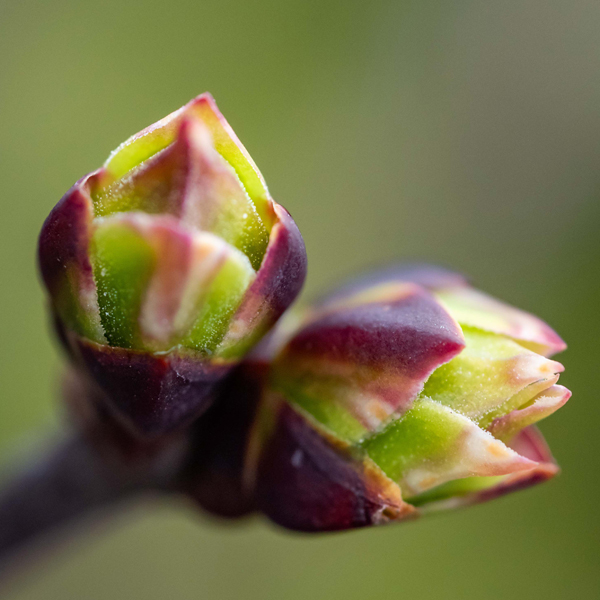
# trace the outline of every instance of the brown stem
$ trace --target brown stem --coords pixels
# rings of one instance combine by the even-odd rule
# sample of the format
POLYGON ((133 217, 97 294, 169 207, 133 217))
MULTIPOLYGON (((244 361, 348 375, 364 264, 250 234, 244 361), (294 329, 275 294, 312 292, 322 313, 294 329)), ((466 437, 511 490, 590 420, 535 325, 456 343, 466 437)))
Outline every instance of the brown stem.
POLYGON ((5 579, 39 544, 58 541, 72 525, 104 508, 110 507, 144 492, 167 488, 180 455, 179 449, 171 448, 162 452, 126 460, 121 456, 104 452, 91 442, 89 436, 71 434, 39 454, 36 459, 4 485, 0 492, 0 579, 5 579))

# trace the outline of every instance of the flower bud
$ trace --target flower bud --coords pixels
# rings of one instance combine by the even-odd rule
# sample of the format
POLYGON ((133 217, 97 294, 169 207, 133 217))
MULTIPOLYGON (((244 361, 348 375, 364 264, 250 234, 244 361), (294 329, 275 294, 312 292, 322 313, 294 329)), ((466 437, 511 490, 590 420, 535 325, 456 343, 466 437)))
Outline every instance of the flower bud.
POLYGON ((281 526, 300 531, 340 530, 414 517, 431 511, 478 502, 546 480, 559 470, 534 423, 559 409, 568 399, 571 392, 556 384, 563 365, 546 357, 566 345, 544 322, 471 288, 462 277, 431 267, 386 271, 347 287, 316 304, 274 359, 247 447, 244 477, 248 491, 259 509, 281 526))
POLYGON ((297 296, 305 277, 306 257, 302 238, 291 216, 271 198, 260 172, 208 94, 203 95, 127 140, 112 153, 103 167, 80 180, 58 203, 45 222, 39 239, 39 263, 60 335, 73 361, 98 385, 111 409, 126 424, 144 435, 158 434, 181 426, 203 412, 211 402, 217 384, 264 335, 297 296))

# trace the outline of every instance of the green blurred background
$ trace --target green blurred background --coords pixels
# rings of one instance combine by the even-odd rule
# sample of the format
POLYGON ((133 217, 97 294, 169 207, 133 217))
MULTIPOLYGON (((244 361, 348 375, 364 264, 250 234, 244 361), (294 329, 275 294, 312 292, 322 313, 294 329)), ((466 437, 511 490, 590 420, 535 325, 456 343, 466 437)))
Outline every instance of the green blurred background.
POLYGON ((256 518, 238 527, 223 527, 180 506, 139 506, 56 553, 33 573, 19 579, 6 597, 16 599, 251 599, 490 598, 600 598, 599 519, 600 406, 597 397, 600 277, 600 5, 597 0, 455 0, 451 2, 420 0, 256 0, 171 0, 167 2, 2 0, 0 7, 0 282, 0 382, 0 456, 3 460, 61 421, 56 391, 60 357, 48 331, 34 259, 36 235, 48 211, 74 181, 97 166, 127 136, 172 111, 202 91, 209 90, 261 168, 275 197, 293 213, 307 241, 310 266, 308 293, 372 263, 408 257, 442 262, 466 272, 484 289, 546 318, 569 342, 562 382, 574 391, 571 403, 541 426, 565 472, 554 482, 489 504, 411 524, 315 538, 292 536, 256 518))

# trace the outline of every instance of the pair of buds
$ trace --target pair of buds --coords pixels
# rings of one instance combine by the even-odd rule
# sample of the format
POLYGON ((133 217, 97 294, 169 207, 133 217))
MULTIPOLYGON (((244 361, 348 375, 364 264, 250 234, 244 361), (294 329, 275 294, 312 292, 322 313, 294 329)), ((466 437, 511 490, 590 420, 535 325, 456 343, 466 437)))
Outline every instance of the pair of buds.
POLYGON ((76 374, 81 403, 134 444, 159 446, 184 437, 186 450, 173 479, 204 508, 216 514, 235 517, 257 509, 282 526, 301 531, 339 530, 408 518, 433 510, 478 502, 551 478, 559 470, 534 423, 560 408, 571 394, 556 382, 563 366, 547 357, 566 348, 563 340, 541 320, 473 289, 463 277, 434 267, 403 267, 374 273, 339 289, 306 309, 284 314, 300 292, 306 274, 306 254, 300 231, 286 210, 272 200, 260 172, 208 94, 202 96, 132 137, 113 152, 103 167, 80 180, 55 207, 41 229, 39 260, 57 330, 76 374))

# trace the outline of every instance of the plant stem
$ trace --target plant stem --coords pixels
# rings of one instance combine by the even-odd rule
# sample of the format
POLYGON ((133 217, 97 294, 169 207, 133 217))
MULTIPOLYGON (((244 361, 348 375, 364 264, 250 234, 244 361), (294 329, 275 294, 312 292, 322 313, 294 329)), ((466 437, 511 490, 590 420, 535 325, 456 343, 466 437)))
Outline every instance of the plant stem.
POLYGON ((177 461, 178 453, 162 453, 160 460, 156 460, 156 455, 148 458, 125 461, 120 457, 102 452, 90 442, 90 437, 72 433, 39 453, 36 459, 6 483, 0 491, 0 579, 5 580, 7 575, 21 564, 39 544, 58 541, 71 526, 103 508, 112 506, 142 493, 166 488, 173 461, 177 461))

